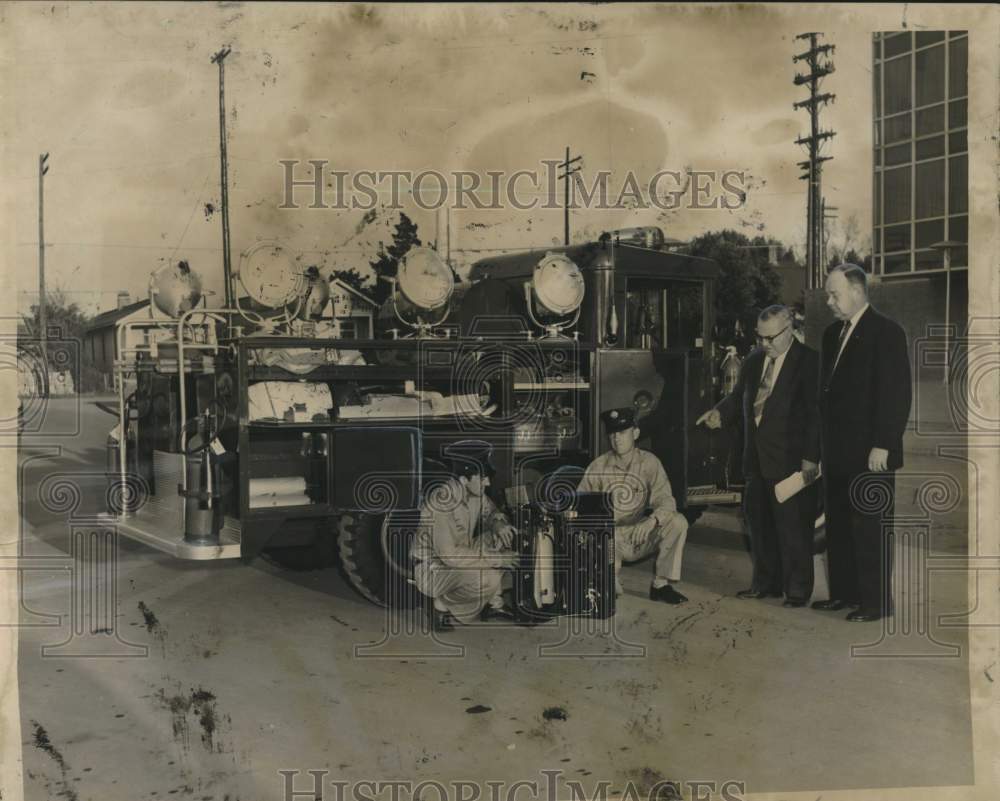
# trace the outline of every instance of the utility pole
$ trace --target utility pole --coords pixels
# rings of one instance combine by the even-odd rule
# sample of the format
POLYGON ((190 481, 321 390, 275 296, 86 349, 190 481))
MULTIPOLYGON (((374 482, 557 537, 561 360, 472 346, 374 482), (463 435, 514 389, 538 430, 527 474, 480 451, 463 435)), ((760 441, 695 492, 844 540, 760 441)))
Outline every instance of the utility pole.
POLYGON ((809 41, 809 50, 793 57, 793 63, 805 61, 810 71, 794 75, 795 86, 808 85, 810 94, 808 99, 793 104, 793 109, 807 108, 810 114, 810 136, 797 138, 796 143, 807 147, 808 159, 798 164, 805 172, 799 179, 808 181, 807 220, 807 250, 808 288, 816 288, 822 285, 822 272, 821 259, 823 222, 821 204, 821 186, 822 164, 832 157, 820 155, 823 142, 835 136, 834 131, 821 131, 819 123, 819 110, 821 106, 834 101, 836 96, 830 93, 819 93, 822 78, 834 72, 834 64, 827 58, 836 48, 832 45, 818 45, 818 38, 824 34, 817 32, 799 34, 796 39, 809 41))
POLYGON ((823 228, 823 234, 820 263, 822 270, 826 270, 828 262, 827 250, 829 239, 829 232, 826 224, 827 220, 839 219, 837 214, 829 214, 830 211, 838 211, 838 207, 826 206, 825 198, 821 198, 821 216, 823 228))
POLYGON ((570 155, 570 148, 567 146, 566 150, 565 161, 558 166, 564 170, 563 174, 558 176, 558 180, 565 180, 564 193, 564 245, 569 246, 570 242, 569 215, 570 181, 570 176, 580 171, 581 165, 577 163, 582 160, 582 156, 577 156, 571 160, 570 155))
POLYGON ((224 59, 231 53, 231 48, 226 46, 212 56, 211 62, 218 64, 219 72, 219 99, 221 184, 221 211, 223 242, 223 258, 225 301, 225 309, 233 308, 234 302, 232 295, 230 240, 229 217, 227 148, 226 135, 226 116, 224 92, 224 59))
POLYGON ((42 397, 48 397, 47 324, 47 315, 45 285, 45 253, 44 230, 44 177, 49 168, 47 163, 49 156, 47 152, 39 155, 38 193, 39 209, 38 213, 39 233, 39 315, 40 343, 42 367, 44 374, 44 385, 41 390, 42 397))

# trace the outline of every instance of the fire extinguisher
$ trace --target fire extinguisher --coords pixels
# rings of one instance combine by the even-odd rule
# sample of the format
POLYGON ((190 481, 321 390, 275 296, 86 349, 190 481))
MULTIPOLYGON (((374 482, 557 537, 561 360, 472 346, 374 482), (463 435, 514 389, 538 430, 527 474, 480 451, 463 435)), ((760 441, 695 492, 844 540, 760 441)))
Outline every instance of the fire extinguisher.
POLYGON ((221 448, 216 439, 216 432, 212 429, 210 416, 207 412, 185 424, 185 431, 192 427, 197 429, 187 437, 184 449, 186 485, 178 485, 178 493, 184 497, 184 540, 192 544, 218 544, 223 520, 223 478, 220 466, 221 448))
POLYGON ((734 389, 738 381, 741 365, 741 360, 738 355, 736 347, 732 345, 726 347, 726 354, 723 359, 721 364, 722 384, 722 397, 728 396, 734 389))

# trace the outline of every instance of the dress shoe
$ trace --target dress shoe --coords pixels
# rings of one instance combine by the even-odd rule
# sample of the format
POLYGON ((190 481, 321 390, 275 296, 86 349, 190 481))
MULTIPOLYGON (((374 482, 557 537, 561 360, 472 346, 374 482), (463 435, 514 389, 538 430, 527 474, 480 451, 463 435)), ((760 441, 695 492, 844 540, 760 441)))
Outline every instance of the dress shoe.
POLYGON ((851 622, 872 622, 880 620, 883 616, 880 611, 871 611, 862 609, 858 609, 849 613, 845 619, 851 622))
POLYGON ((793 608, 797 608, 804 607, 807 603, 807 599, 797 598, 788 598, 782 603, 783 607, 793 608))
POLYGON ((651 600, 664 602, 670 604, 681 604, 687 602, 688 598, 674 589, 673 585, 666 585, 658 588, 651 586, 649 596, 651 600))
POLYGON ((770 597, 773 598, 780 598, 784 594, 781 592, 763 592, 749 589, 747 590, 739 591, 736 597, 743 599, 761 599, 770 597))
POLYGON ((845 601, 837 599, 831 599, 822 601, 816 601, 811 604, 812 609, 824 611, 840 611, 846 608, 857 608, 858 604, 854 602, 845 601))
POLYGON ((481 620, 485 622, 500 621, 504 621, 509 622, 514 620, 515 616, 512 611, 504 607, 499 607, 487 606, 482 611, 480 615, 481 620))
POLYGON ((454 619, 450 612, 435 609, 432 611, 431 624, 431 629, 435 632, 447 632, 454 631, 454 619))

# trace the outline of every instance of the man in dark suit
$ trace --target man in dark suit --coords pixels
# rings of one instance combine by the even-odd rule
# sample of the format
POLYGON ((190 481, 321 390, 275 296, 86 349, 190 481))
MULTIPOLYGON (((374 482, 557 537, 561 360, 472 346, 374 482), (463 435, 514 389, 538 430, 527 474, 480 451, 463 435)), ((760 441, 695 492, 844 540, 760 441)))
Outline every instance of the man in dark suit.
POLYGON ((822 344, 820 402, 822 451, 830 581, 830 600, 813 603, 814 608, 834 611, 856 606, 846 619, 858 622, 872 621, 892 613, 891 584, 891 524, 894 507, 895 471, 903 465, 903 436, 912 402, 911 376, 906 337, 903 328, 868 305, 866 273, 857 265, 843 264, 831 269, 826 281, 827 302, 837 319, 824 332, 822 344))
POLYGON ((809 486, 780 504, 775 495, 775 484, 801 470, 808 483, 816 477, 819 458, 819 423, 816 397, 819 363, 818 354, 795 339, 791 309, 773 305, 761 312, 757 324, 758 348, 747 357, 734 390, 696 422, 715 428, 741 423, 744 435, 743 468, 746 479, 744 506, 749 525, 753 566, 752 588, 738 593, 743 598, 785 597, 785 607, 804 607, 812 593, 814 577, 812 543, 816 509, 815 486, 809 486))

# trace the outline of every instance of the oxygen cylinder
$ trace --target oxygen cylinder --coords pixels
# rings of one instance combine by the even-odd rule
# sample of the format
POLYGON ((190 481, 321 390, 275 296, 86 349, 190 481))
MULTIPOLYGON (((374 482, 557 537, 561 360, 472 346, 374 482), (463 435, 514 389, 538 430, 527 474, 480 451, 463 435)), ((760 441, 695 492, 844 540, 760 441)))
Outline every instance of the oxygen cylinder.
POLYGON ((554 604, 556 600, 554 568, 554 529, 551 519, 546 516, 537 531, 536 538, 534 580, 534 598, 536 607, 540 608, 554 604))

